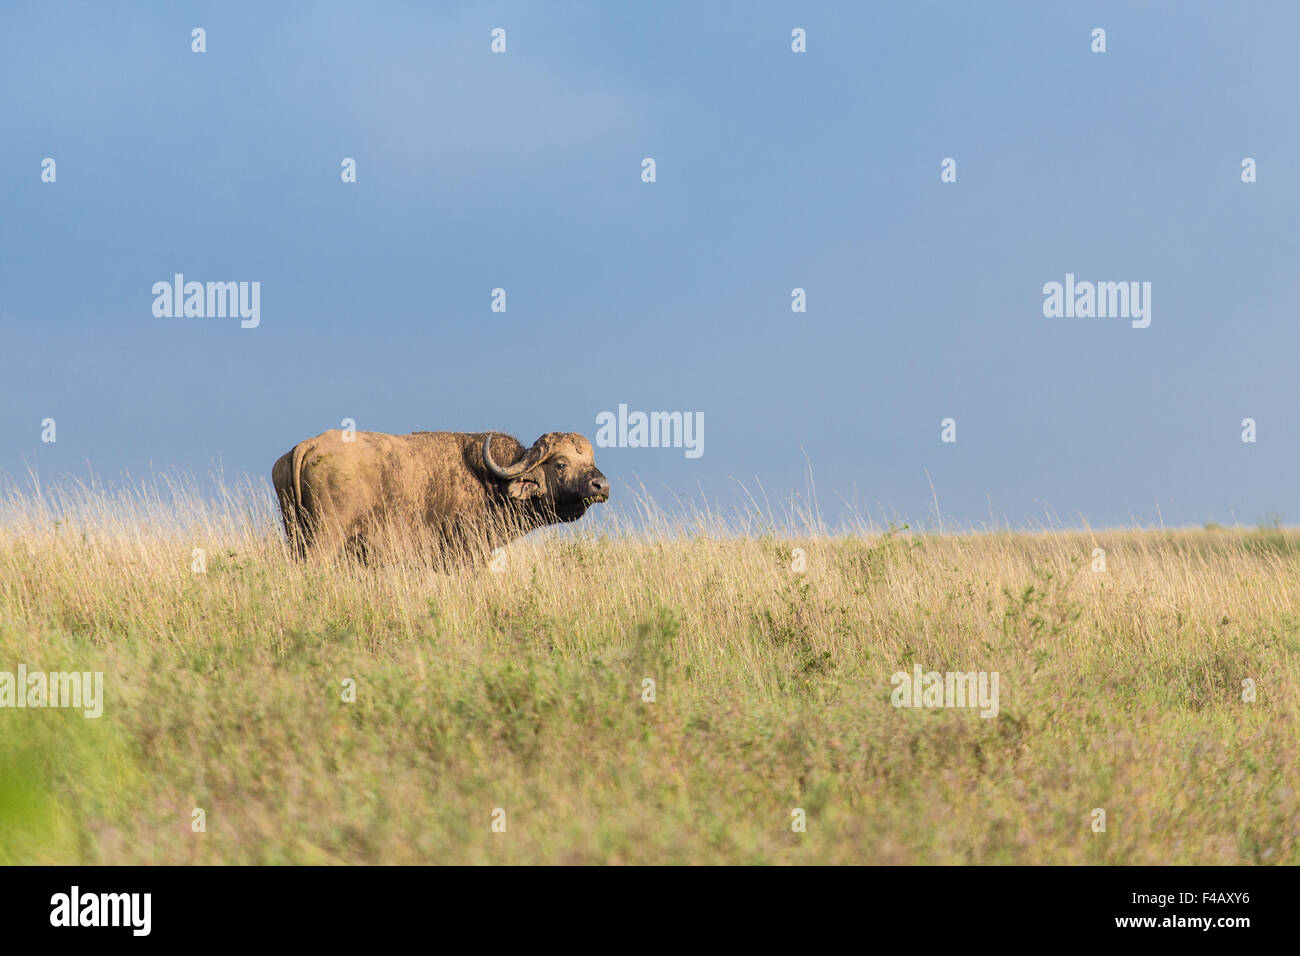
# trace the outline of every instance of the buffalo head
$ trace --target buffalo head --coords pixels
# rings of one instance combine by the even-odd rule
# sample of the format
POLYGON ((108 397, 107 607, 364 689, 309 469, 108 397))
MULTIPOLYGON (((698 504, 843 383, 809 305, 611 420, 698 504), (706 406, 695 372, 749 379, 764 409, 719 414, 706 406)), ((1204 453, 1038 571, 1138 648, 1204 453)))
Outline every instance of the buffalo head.
POLYGON ((504 490, 508 497, 531 505, 549 516, 568 522, 580 519, 591 504, 607 501, 610 493, 608 479, 595 467, 592 446, 582 434, 557 432, 544 434, 513 465, 501 466, 492 457, 491 446, 494 433, 487 433, 483 445, 483 461, 489 472, 505 483, 504 490))

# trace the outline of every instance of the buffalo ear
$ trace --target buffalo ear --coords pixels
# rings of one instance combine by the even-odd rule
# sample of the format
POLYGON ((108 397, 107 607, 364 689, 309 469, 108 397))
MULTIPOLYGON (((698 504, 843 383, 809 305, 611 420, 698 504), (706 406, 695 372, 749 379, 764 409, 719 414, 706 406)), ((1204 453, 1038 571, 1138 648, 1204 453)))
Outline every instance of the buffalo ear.
POLYGON ((538 481, 525 475, 506 483, 506 492, 508 497, 519 500, 529 499, 541 495, 541 489, 538 481))

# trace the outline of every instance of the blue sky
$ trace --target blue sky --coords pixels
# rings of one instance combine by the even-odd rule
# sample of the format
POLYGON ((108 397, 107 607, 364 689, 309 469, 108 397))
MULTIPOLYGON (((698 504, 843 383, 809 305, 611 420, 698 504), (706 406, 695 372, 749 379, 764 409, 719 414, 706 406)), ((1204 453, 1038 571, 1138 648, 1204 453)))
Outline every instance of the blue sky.
POLYGON ((726 503, 756 477, 774 498, 803 493, 808 461, 828 520, 847 508, 926 522, 936 493, 946 523, 1041 522, 1049 509, 1067 524, 1198 523, 1300 518, 1300 427, 1296 406, 1297 186, 1300 6, 1288 3, 958 4, 739 3, 227 4, 5 4, 0 17, 0 471, 120 477, 170 469, 263 476, 288 447, 348 418, 377 431, 502 429, 527 442, 551 429, 596 433, 596 415, 619 407, 704 413, 705 454, 692 460, 681 449, 597 448, 615 494, 640 483, 664 503, 679 495, 726 503), (1152 283, 1152 325, 1138 330, 1121 318, 1045 318, 1042 286, 1065 278, 1152 283), (194 281, 260 281, 262 320, 154 317, 152 285, 179 272, 194 281), (342 158, 357 159, 357 183, 340 182, 342 158), (807 30, 807 53, 790 52, 792 28, 807 30), (957 443, 940 442, 941 419, 956 419, 957 443), (957 183, 940 183, 943 158, 957 160, 957 183), (490 52, 492 28, 506 29, 507 53, 490 52), (1258 182, 1241 182, 1242 158, 1257 160, 1258 182), (207 53, 191 53, 192 28, 206 29, 207 53), (1092 28, 1106 29, 1107 53, 1090 51, 1092 28), (57 160, 57 182, 41 182, 42 158, 57 160), (40 442, 44 418, 57 420, 57 443, 40 442), (807 313, 790 311, 794 287, 806 289, 807 313), (1240 441, 1244 417, 1257 420, 1258 441, 1240 441), (641 182, 642 158, 655 158, 657 182, 641 182), (489 309, 495 287, 507 290, 507 312, 489 309))

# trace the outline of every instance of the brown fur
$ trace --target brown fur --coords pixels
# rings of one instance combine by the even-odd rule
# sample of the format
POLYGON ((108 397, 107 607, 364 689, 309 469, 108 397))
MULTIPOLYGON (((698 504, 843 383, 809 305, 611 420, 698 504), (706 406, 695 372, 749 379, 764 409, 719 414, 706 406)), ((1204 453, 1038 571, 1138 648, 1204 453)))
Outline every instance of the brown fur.
MULTIPOLYGON (((495 476, 484 462, 482 448, 488 433, 416 432, 405 436, 355 431, 353 441, 344 441, 344 432, 332 430, 299 443, 274 464, 272 476, 290 543, 298 553, 346 547, 365 556, 380 542, 409 536, 435 545, 441 552, 458 551, 478 556, 542 525, 579 519, 590 504, 608 498, 608 482, 595 466, 591 444, 580 433, 545 433, 535 442, 536 465, 510 481, 495 476)), ((491 453, 496 465, 505 468, 523 460, 530 451, 509 435, 492 433, 491 453)))

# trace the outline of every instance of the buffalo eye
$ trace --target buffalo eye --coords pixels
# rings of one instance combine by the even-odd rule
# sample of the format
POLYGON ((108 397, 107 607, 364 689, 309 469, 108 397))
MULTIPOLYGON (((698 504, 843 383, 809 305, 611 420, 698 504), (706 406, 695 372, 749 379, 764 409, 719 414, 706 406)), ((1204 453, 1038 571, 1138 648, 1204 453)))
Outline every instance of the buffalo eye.
POLYGON ((557 471, 563 471, 566 467, 566 462, 561 461, 556 463, 556 467, 557 471))

